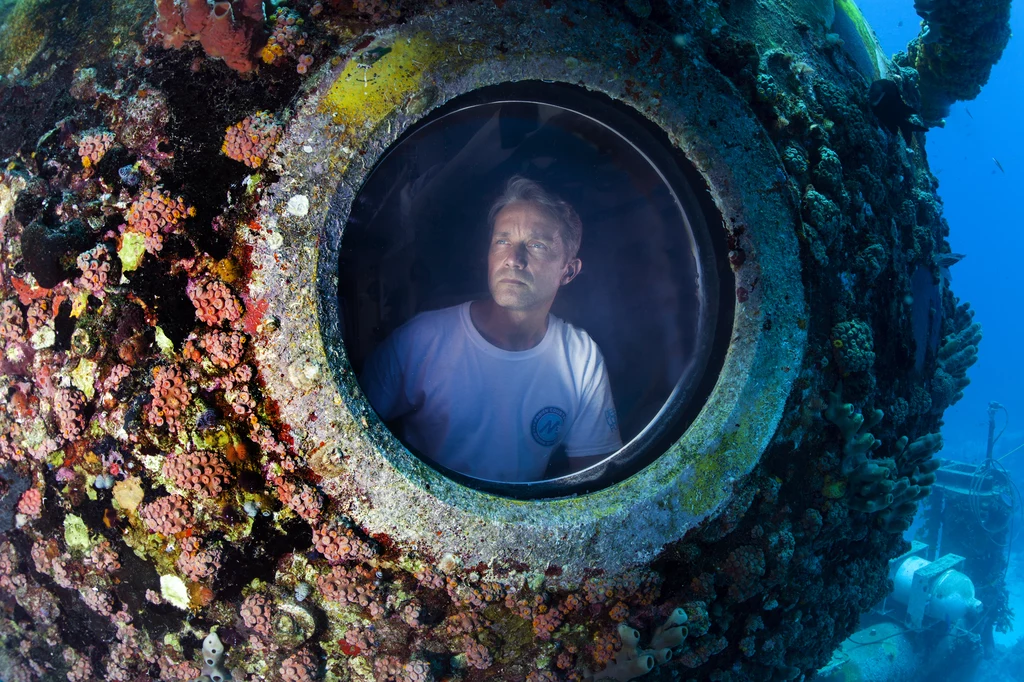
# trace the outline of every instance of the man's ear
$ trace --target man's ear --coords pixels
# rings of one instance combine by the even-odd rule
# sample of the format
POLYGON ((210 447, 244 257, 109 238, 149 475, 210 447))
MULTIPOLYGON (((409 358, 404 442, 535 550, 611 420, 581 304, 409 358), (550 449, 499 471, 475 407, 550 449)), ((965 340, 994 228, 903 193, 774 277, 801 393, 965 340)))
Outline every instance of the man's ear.
POLYGON ((562 286, 566 285, 578 276, 582 268, 582 262, 579 258, 575 258, 566 264, 563 276, 561 282, 562 286))

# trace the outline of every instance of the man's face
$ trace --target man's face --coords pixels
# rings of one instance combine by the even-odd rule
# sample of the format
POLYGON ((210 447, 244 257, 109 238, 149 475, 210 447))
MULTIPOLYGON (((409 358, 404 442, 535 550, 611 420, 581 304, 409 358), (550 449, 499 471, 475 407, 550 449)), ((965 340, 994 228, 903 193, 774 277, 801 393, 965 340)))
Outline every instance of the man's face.
POLYGON ((495 218, 488 255, 489 289, 494 300, 500 307, 512 310, 529 310, 550 307, 559 287, 571 281, 580 270, 580 260, 567 261, 566 247, 558 224, 532 203, 514 203, 502 209, 495 218))

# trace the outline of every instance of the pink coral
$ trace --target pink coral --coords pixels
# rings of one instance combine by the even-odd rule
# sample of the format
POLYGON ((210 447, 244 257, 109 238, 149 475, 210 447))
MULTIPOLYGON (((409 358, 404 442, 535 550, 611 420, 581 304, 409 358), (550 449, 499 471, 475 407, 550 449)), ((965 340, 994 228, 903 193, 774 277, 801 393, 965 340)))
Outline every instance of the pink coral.
POLYGON ((29 488, 21 495, 17 506, 18 512, 31 518, 37 518, 41 516, 42 510, 42 502, 43 500, 41 492, 36 488, 29 488))
POLYGON ((87 682, 93 679, 93 673, 90 660, 69 648, 64 650, 64 660, 71 666, 66 678, 71 682, 87 682))
POLYGON ((0 576, 10 576, 14 574, 18 561, 17 553, 13 545, 10 542, 4 541, 0 543, 0 576))
POLYGON ((0 305, 0 340, 9 343, 16 343, 24 341, 25 327, 24 317, 20 308, 16 302, 12 300, 5 300, 0 305))
MULTIPOLYGON (((48 298, 41 298, 32 302, 27 311, 26 320, 29 334, 34 334, 38 329, 46 324, 52 319, 52 314, 50 302, 48 298)), ((2 328, 2 323, 0 323, 0 328, 2 328)))
POLYGON ((489 626, 490 622, 485 619, 475 611, 458 611, 447 619, 445 625, 445 629, 448 634, 452 636, 470 634, 489 626))
POLYGON ((60 550, 55 539, 51 539, 45 540, 38 540, 33 543, 30 552, 33 562, 35 568, 39 573, 48 574, 52 573, 52 569, 54 562, 60 555, 60 550))
POLYGON ((106 574, 119 570, 121 566, 117 554, 113 549, 109 541, 104 540, 92 548, 92 549, 84 561, 86 565, 90 566, 98 572, 106 574))
POLYGON ((219 549, 211 549, 203 548, 198 537, 185 537, 181 543, 181 553, 177 561, 178 568, 193 582, 199 582, 213 578, 221 564, 221 553, 219 549))
POLYGON ((84 411, 86 402, 83 394, 74 388, 61 388, 54 393, 53 407, 63 437, 68 440, 77 439, 85 429, 84 411))
POLYGON ((103 381, 101 385, 102 390, 109 391, 116 391, 122 380, 130 374, 130 369, 127 365, 119 363, 112 366, 107 376, 103 381))
POLYGON ((431 679, 429 666, 425 661, 419 660, 403 663, 401 659, 395 656, 383 656, 375 660, 374 665, 375 678, 377 682, 426 682, 431 679))
MULTIPOLYGON (((173 680, 183 682, 197 679, 202 679, 202 672, 200 668, 194 664, 186 661, 173 661, 166 655, 159 659, 159 663, 161 674, 160 680, 173 680)), ((207 675, 206 679, 210 679, 207 675)))
POLYGON ((246 337, 238 332, 211 331, 201 336, 199 340, 199 346, 207 352, 213 365, 222 369, 231 369, 238 365, 244 357, 246 337))
POLYGON ((258 168, 263 164, 282 135, 282 129, 269 112, 260 111, 227 128, 221 152, 233 160, 242 162, 250 168, 258 168))
POLYGON ((165 195, 156 188, 142 194, 130 207, 126 218, 127 224, 125 231, 141 234, 145 237, 145 250, 155 255, 162 249, 164 235, 175 231, 183 220, 195 215, 195 209, 186 205, 182 197, 174 198, 170 195, 165 195))
POLYGON ((467 662, 472 667, 483 670, 489 668, 493 663, 493 659, 487 647, 477 642, 471 637, 465 636, 463 640, 463 644, 467 662))
POLYGON ((421 612, 421 607, 416 601, 411 601, 402 608, 401 614, 401 618, 405 623, 411 627, 416 628, 420 627, 422 624, 420 620, 421 612))
POLYGON ((140 512, 140 516, 143 520, 148 530, 168 536, 174 535, 183 531, 193 523, 191 511, 184 499, 176 495, 171 495, 159 499, 143 507, 140 512))
POLYGON ((150 423, 156 425, 166 425, 172 429, 177 428, 179 418, 192 399, 185 382, 184 373, 177 366, 157 367, 154 373, 154 385, 150 392, 153 397, 147 417, 150 423))
POLYGON ((282 682, 312 682, 316 671, 316 664, 312 657, 307 651, 304 650, 296 653, 283 661, 280 669, 280 673, 282 682))
POLYGON ((218 454, 206 451, 188 453, 177 453, 168 457, 163 467, 163 473, 180 488, 196 494, 214 497, 221 494, 232 478, 231 473, 222 457, 218 454))
POLYGON ((367 651, 376 645, 375 637, 372 629, 363 627, 350 628, 345 632, 344 637, 345 642, 351 646, 358 648, 361 651, 367 651))
POLYGON ((542 640, 550 640, 552 634, 562 623, 562 613, 556 608, 550 609, 544 606, 538 608, 532 620, 535 635, 542 640))
POLYGON ((76 263, 83 273, 78 282, 79 286, 83 287, 99 297, 102 298, 111 267, 109 250, 106 246, 101 244, 90 250, 79 255, 76 263))
POLYGON ((114 144, 114 134, 108 131, 98 130, 93 130, 83 135, 79 142, 78 152, 84 167, 88 168, 98 163, 114 144))
POLYGON ((92 610, 101 615, 106 616, 112 615, 113 611, 113 599, 110 593, 93 588, 86 588, 81 591, 81 596, 86 605, 92 610))
POLYGON ((368 609, 373 605, 377 605, 379 594, 373 580, 361 579, 357 572, 340 566, 334 566, 331 571, 321 576, 317 580, 318 588, 325 599, 343 604, 353 605, 368 609))
POLYGON ((350 561, 366 560, 372 558, 374 554, 372 547, 355 536, 350 529, 336 526, 319 525, 314 528, 313 539, 316 550, 322 554, 330 563, 340 563, 350 561))
POLYGON ((401 659, 395 656, 383 656, 374 660, 375 682, 403 682, 402 678, 404 669, 401 659))
POLYGON ((263 636, 270 636, 272 632, 271 619, 271 604, 263 594, 255 593, 247 597, 242 603, 240 609, 240 615, 245 625, 263 636))
POLYGON ((412 660, 405 664, 405 676, 400 682, 428 682, 433 679, 430 670, 430 666, 426 661, 420 660, 412 660))
POLYGON ((292 481, 279 476, 274 478, 273 482, 277 488, 279 498, 281 502, 297 513, 301 517, 307 521, 312 522, 319 518, 323 505, 323 501, 316 489, 300 481, 292 481))
POLYGON ((203 0, 157 0, 157 11, 156 30, 163 38, 164 48, 180 49, 187 41, 199 41, 206 53, 210 57, 223 59, 228 66, 242 73, 250 72, 253 67, 252 53, 261 43, 264 35, 263 28, 265 18, 261 0, 241 0, 210 2, 203 0))
POLYGON ((444 588, 445 584, 443 577, 436 572, 429 564, 424 564, 421 568, 414 572, 414 576, 420 584, 429 589, 440 589, 444 588))
POLYGON ((240 303, 226 284, 218 280, 206 280, 208 281, 190 282, 185 290, 196 309, 198 318, 203 322, 211 326, 219 326, 226 322, 235 321, 241 317, 242 311, 240 303))

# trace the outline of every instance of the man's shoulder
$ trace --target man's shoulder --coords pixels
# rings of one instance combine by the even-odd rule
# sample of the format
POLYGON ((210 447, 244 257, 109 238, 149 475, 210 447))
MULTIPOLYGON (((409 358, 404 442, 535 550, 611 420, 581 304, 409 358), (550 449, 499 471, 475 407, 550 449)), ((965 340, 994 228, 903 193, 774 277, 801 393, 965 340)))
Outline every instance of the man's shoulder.
POLYGON ((554 322, 557 327, 563 347, 571 358, 582 359, 594 356, 600 357, 600 350, 597 344, 593 339, 583 328, 575 326, 567 321, 552 315, 554 322))
POLYGON ((440 335, 444 335, 458 329, 461 324, 461 310, 463 303, 445 308, 421 312, 417 314, 397 329, 395 334, 398 338, 411 340, 423 338, 436 338, 440 335))

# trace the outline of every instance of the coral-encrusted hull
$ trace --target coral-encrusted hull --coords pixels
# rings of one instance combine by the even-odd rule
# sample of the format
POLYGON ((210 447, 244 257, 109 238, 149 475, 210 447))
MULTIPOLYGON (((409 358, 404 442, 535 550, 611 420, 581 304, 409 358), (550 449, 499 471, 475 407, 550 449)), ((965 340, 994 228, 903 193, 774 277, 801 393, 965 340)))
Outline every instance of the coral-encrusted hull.
MULTIPOLYGON (((974 91, 993 50, 956 72, 964 82, 943 84, 930 46, 907 58, 928 74, 919 93, 909 64, 885 61, 853 3, 798 0, 751 10, 747 3, 626 3, 513 0, 468 3, 296 2, 266 18, 257 0, 95 1, 88 7, 23 0, 0 17, 0 169, 0 639, 0 677, 6 680, 169 680, 214 679, 552 682, 591 679, 794 679, 817 670, 887 588, 887 561, 902 550, 901 534, 933 482, 939 419, 962 392, 981 337, 968 307, 939 285, 947 232, 919 134, 907 128, 909 144, 888 131, 871 106, 870 82, 885 77, 905 105, 939 112, 951 95, 974 91), (688 160, 717 214, 712 225, 728 248, 718 264, 735 287, 730 342, 716 383, 694 424, 650 466, 612 487, 572 498, 512 501, 448 481, 406 451, 369 409, 345 355, 338 305, 339 251, 350 206, 374 164, 411 125, 461 94, 511 81, 554 81, 616 100, 661 130, 659 139, 688 160), (942 340, 925 324, 933 300, 942 340)), ((966 54, 955 30, 947 30, 941 55, 966 54)), ((934 2, 933 22, 941 25, 946 3, 934 2)))

